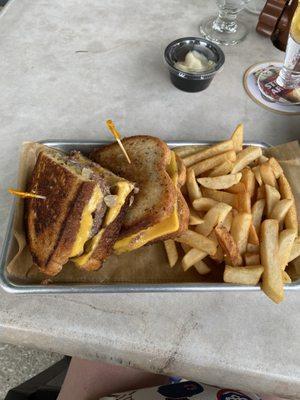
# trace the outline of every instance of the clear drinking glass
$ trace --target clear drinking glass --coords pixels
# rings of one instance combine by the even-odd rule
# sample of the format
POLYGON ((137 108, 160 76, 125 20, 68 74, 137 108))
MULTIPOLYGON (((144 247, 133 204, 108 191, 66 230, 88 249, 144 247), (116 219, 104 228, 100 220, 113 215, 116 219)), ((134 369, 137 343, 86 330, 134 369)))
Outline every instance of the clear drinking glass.
POLYGON ((219 9, 219 13, 217 17, 213 16, 207 18, 202 21, 199 28, 202 35, 213 42, 223 45, 234 45, 239 43, 246 37, 248 30, 246 26, 241 22, 237 22, 237 15, 246 5, 251 0, 215 0, 219 9))
POLYGON ((275 68, 271 65, 262 71, 258 78, 258 85, 262 94, 273 101, 277 101, 286 94, 286 90, 296 89, 300 89, 300 0, 298 6, 294 14, 292 21, 287 44, 284 63, 281 68, 275 68))

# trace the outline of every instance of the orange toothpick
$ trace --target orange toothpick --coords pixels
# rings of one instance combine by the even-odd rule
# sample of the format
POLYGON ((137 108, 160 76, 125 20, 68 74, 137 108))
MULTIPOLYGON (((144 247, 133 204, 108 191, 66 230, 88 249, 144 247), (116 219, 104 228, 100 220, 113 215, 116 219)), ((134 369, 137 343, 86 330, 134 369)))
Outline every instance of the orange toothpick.
POLYGON ((14 188, 9 188, 8 191, 11 194, 15 196, 17 196, 23 198, 34 198, 46 200, 46 196, 39 195, 34 193, 25 192, 13 189, 14 188))
POLYGON ((110 131, 117 141, 128 162, 130 165, 131 163, 131 161, 121 141, 121 137, 119 132, 117 130, 112 120, 107 120, 106 123, 107 127, 110 131))

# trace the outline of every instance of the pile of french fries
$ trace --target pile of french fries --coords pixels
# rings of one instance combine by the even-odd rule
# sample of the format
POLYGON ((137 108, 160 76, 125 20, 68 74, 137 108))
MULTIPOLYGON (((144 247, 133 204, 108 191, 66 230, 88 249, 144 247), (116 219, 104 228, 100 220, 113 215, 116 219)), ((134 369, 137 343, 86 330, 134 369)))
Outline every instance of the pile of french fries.
POLYGON ((298 223, 295 202, 290 185, 278 161, 274 158, 264 156, 260 147, 253 146, 243 147, 243 125, 239 124, 230 139, 200 150, 189 148, 175 149, 187 168, 186 182, 182 189, 190 208, 189 229, 175 240, 168 240, 164 243, 170 266, 174 266, 179 258, 176 242, 180 243, 185 254, 181 261, 184 272, 193 266, 202 275, 210 273, 212 268, 203 260, 208 257, 224 267, 223 280, 228 283, 254 285, 262 281, 262 289, 274 302, 279 303, 284 299, 284 284, 292 282, 285 269, 288 263, 300 255, 300 237, 298 237, 298 223))

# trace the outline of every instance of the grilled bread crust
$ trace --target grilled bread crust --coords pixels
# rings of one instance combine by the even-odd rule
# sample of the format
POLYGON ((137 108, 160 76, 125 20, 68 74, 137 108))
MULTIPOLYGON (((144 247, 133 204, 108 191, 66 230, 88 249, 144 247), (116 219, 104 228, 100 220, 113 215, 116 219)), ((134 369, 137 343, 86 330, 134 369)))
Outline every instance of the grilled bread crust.
POLYGON ((129 211, 125 215, 120 235, 122 237, 139 232, 140 230, 145 229, 161 221, 172 213, 177 196, 177 191, 171 179, 166 170, 171 158, 171 152, 167 145, 160 139, 150 136, 139 135, 126 138, 121 140, 131 160, 131 164, 128 163, 118 144, 115 143, 93 150, 89 157, 104 167, 109 169, 115 173, 135 183, 140 190, 135 196, 135 200, 129 211))
POLYGON ((48 155, 46 151, 42 151, 39 155, 29 184, 27 190, 33 192, 46 196, 46 200, 38 199, 26 199, 25 204, 25 221, 28 246, 32 254, 34 263, 38 265, 43 272, 49 275, 56 275, 61 269, 63 264, 67 262, 79 228, 81 215, 85 206, 90 199, 97 183, 93 181, 85 181, 78 175, 63 167, 48 155))
MULTIPOLYGON (((46 196, 46 200, 38 199, 25 199, 25 222, 27 242, 35 263, 43 273, 53 276, 59 273, 64 265, 69 259, 80 225, 82 213, 92 196, 96 185, 100 186, 103 193, 107 192, 106 184, 101 175, 101 171, 90 163, 89 167, 98 175, 96 180, 89 180, 85 179, 70 168, 57 161, 54 149, 40 152, 30 181, 27 190, 46 196)), ((119 235, 124 215, 128 207, 131 194, 129 194, 117 218, 105 228, 103 235, 94 251, 86 264, 80 268, 88 270, 94 270, 100 268, 105 258, 111 253, 113 245, 119 235)), ((110 183, 115 183, 118 177, 110 173, 110 183)))

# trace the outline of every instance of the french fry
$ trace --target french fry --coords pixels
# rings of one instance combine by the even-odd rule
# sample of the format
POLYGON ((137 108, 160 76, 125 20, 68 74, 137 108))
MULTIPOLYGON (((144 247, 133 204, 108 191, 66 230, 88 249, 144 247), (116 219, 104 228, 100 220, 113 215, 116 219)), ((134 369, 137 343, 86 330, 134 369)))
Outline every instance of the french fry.
POLYGON ((240 182, 236 184, 235 184, 227 189, 227 192, 235 194, 240 193, 244 193, 246 192, 246 188, 244 184, 245 183, 240 182))
POLYGON ((233 216, 232 212, 229 212, 224 220, 222 225, 230 232, 231 227, 233 218, 233 216))
POLYGON ((189 225, 198 225, 204 222, 205 221, 201 218, 200 217, 193 209, 190 209, 189 225))
POLYGON ((260 147, 249 146, 243 150, 238 153, 237 156, 235 163, 232 169, 231 174, 234 174, 240 171, 256 159, 262 155, 262 151, 260 147))
POLYGON ((260 265, 260 255, 257 253, 245 253, 244 258, 245 259, 245 263, 247 266, 256 265, 260 265))
POLYGON ((186 230, 181 236, 174 239, 178 242, 187 244, 192 247, 206 252, 211 255, 215 254, 217 249, 216 250, 216 246, 215 242, 200 234, 196 232, 190 230, 186 230))
POLYGON ((254 285, 258 284, 264 270, 263 266, 260 265, 250 266, 233 267, 226 264, 223 277, 224 281, 228 283, 243 284, 254 285))
POLYGON ((197 262, 201 260, 207 256, 207 255, 208 254, 203 251, 193 248, 187 252, 184 256, 182 260, 182 266, 184 271, 186 271, 191 267, 197 262))
POLYGON ((180 245, 182 248, 184 252, 185 253, 187 253, 190 249, 191 251, 192 247, 184 243, 180 243, 180 245))
POLYGON ((278 179, 283 173, 283 172, 282 168, 277 160, 273 157, 271 157, 268 162, 268 163, 271 167, 276 179, 278 179))
POLYGON ((174 151, 179 157, 184 158, 191 155, 192 154, 194 154, 200 151, 202 151, 208 148, 208 146, 203 146, 199 145, 199 146, 192 145, 188 145, 186 146, 182 146, 173 148, 172 151, 174 151))
MULTIPOLYGON (((207 237, 218 223, 219 217, 219 210, 215 207, 219 206, 217 205, 213 207, 205 214, 204 218, 204 223, 202 224, 202 228, 200 225, 196 227, 196 232, 197 232, 207 237)), ((225 204, 223 203, 218 203, 221 204, 225 204)))
POLYGON ((256 231, 257 235, 261 234, 260 233, 260 227, 265 207, 266 201, 263 199, 259 199, 261 200, 257 200, 253 205, 251 210, 252 216, 252 222, 256 231))
POLYGON ((254 174, 255 178, 259 185, 260 187, 263 183, 262 178, 260 172, 260 167, 258 166, 254 167, 253 166, 252 170, 254 174))
POLYGON ((297 237, 294 242, 292 247, 289 259, 289 263, 300 256, 300 237, 297 237))
POLYGON ((279 235, 279 243, 278 250, 279 260, 279 264, 281 269, 284 270, 288 264, 292 249, 296 236, 296 232, 292 229, 286 229, 282 231, 281 231, 279 235))
POLYGON ((247 245, 247 253, 258 253, 260 250, 260 246, 258 245, 256 245, 249 243, 247 245))
POLYGON ((255 245, 259 245, 259 238, 255 228, 252 221, 252 223, 250 225, 249 231, 248 242, 255 245))
POLYGON ((201 197, 201 198, 194 200, 192 204, 194 209, 197 211, 202 211, 206 212, 207 211, 218 203, 219 202, 210 198, 205 197, 201 197))
POLYGON ((209 177, 209 175, 212 170, 212 169, 209 170, 204 172, 199 175, 199 177, 209 177))
POLYGON ((197 232, 205 236, 208 236, 217 224, 222 223, 232 208, 228 204, 224 203, 218 203, 208 211, 205 215, 203 219, 204 223, 196 227, 196 232, 197 232))
POLYGON ((231 228, 231 232, 230 232, 233 238, 236 243, 239 250, 239 253, 242 255, 246 252, 249 233, 250 226, 252 222, 252 215, 247 213, 239 213, 233 217, 232 225, 231 228))
POLYGON ((275 176, 271 167, 268 163, 265 163, 260 165, 260 173, 262 181, 264 184, 269 185, 273 187, 276 187, 276 180, 275 176))
POLYGON ((269 159, 269 158, 263 155, 260 157, 259 156, 258 163, 261 164, 266 163, 269 159))
POLYGON ((233 207, 235 203, 235 195, 224 191, 220 191, 212 189, 204 188, 202 190, 203 196, 210 198, 216 201, 225 203, 233 207))
POLYGON ((242 177, 240 183, 243 183, 247 192, 249 193, 251 198, 254 196, 256 183, 255 176, 252 170, 248 167, 246 167, 241 171, 242 173, 242 177))
POLYGON ((189 198, 191 202, 202 197, 200 186, 198 184, 196 180, 194 170, 192 169, 188 169, 187 172, 186 181, 186 185, 188 193, 189 198))
MULTIPOLYGON (((185 197, 189 197, 191 206, 189 224, 191 228, 174 240, 181 244, 185 254, 182 259, 182 266, 185 271, 193 266, 202 275, 210 273, 212 269, 202 260, 208 256, 217 263, 225 262, 224 282, 253 285, 258 283, 262 276, 262 290, 275 302, 283 301, 285 284, 291 283, 291 279, 285 270, 289 262, 300 256, 300 237, 297 237, 298 225, 295 201, 289 184, 278 161, 273 157, 268 158, 262 154, 262 149, 251 145, 243 149, 243 126, 239 125, 232 135, 231 139, 203 149, 188 146, 173 150, 184 159, 183 164, 188 167, 185 183, 181 190, 185 190, 185 197)), ((178 254, 177 257, 169 258, 170 267, 177 262, 178 254)), ((174 241, 170 241, 172 246, 177 250, 174 241)))
MULTIPOLYGON (((235 208, 238 212, 242 213, 246 213, 250 214, 251 212, 251 199, 249 191, 244 193, 238 193, 236 196, 235 208)), ((249 235, 248 240, 250 243, 258 245, 259 243, 259 239, 256 232, 255 228, 252 223, 251 223, 249 231, 249 235)))
POLYGON ((222 263, 224 260, 224 256, 222 248, 220 246, 214 230, 208 235, 208 238, 212 240, 216 243, 217 247, 217 250, 215 254, 209 257, 212 258, 215 262, 219 263, 222 263))
POLYGON ((215 254, 209 257, 217 263, 221 264, 224 260, 224 255, 221 247, 219 246, 217 246, 217 250, 215 254))
POLYGON ((205 275, 211 272, 211 268, 202 260, 201 260, 196 263, 195 263, 194 267, 200 275, 205 275))
POLYGON ((267 217, 270 217, 273 209, 275 205, 280 199, 280 194, 276 188, 267 184, 266 186, 265 184, 266 200, 266 211, 267 217))
POLYGON ((256 200, 265 199, 266 197, 265 185, 261 185, 263 186, 259 186, 257 189, 257 191, 256 200))
POLYGON ((268 219, 262 222, 261 229, 261 240, 260 251, 261 261, 264 268, 262 288, 266 295, 275 302, 278 303, 282 301, 284 297, 284 290, 282 274, 282 269, 280 268, 278 256, 278 235, 279 225, 277 220, 268 219))
POLYGON ((294 202, 293 203, 288 212, 285 218, 285 227, 287 228, 296 230, 298 233, 298 228, 297 211, 296 209, 294 197, 289 183, 284 174, 280 175, 278 179, 279 189, 281 196, 284 199, 290 199, 294 202))
POLYGON ((245 193, 240 193, 236 194, 235 198, 235 202, 234 207, 236 210, 240 212, 251 213, 251 201, 250 194, 247 192, 243 192, 245 193))
POLYGON ((220 154, 215 156, 199 162, 188 168, 190 168, 194 170, 196 176, 200 175, 200 174, 210 170, 215 167, 219 165, 225 161, 229 161, 234 162, 236 159, 236 153, 232 150, 225 153, 220 154))
POLYGON ((231 139, 216 144, 204 150, 200 150, 200 151, 196 153, 186 157, 183 160, 186 167, 189 167, 196 163, 200 161, 205 160, 217 155, 233 150, 233 143, 231 139))
POLYGON ((271 213, 270 218, 278 220, 279 223, 283 222, 289 210, 293 203, 294 202, 290 199, 282 199, 284 200, 279 200, 274 206, 271 213))
POLYGON ((236 184, 240 181, 242 175, 241 173, 237 173, 237 174, 226 175, 215 177, 210 177, 198 178, 197 181, 203 186, 210 189, 222 190, 227 189, 232 186, 236 184))
POLYGON ((282 276, 283 282, 284 284, 288 284, 292 282, 291 278, 290 277, 286 271, 282 271, 282 276))
POLYGON ((166 252, 170 267, 172 268, 177 263, 178 259, 178 252, 174 240, 170 239, 165 241, 164 240, 164 244, 166 252))
POLYGON ((234 208, 233 207, 232 212, 233 217, 235 217, 238 213, 238 211, 234 208))
POLYGON ((233 142, 234 149, 236 152, 240 152, 243 148, 244 132, 244 128, 243 124, 239 124, 236 128, 231 137, 231 139, 233 142))
POLYGON ((227 160, 215 167, 209 172, 208 176, 211 177, 225 175, 231 172, 233 165, 234 164, 230 161, 227 160))
POLYGON ((242 265, 242 258, 239 252, 237 245, 232 236, 224 226, 217 226, 214 231, 216 235, 218 241, 220 245, 223 250, 226 260, 229 264, 235 266, 242 265))

